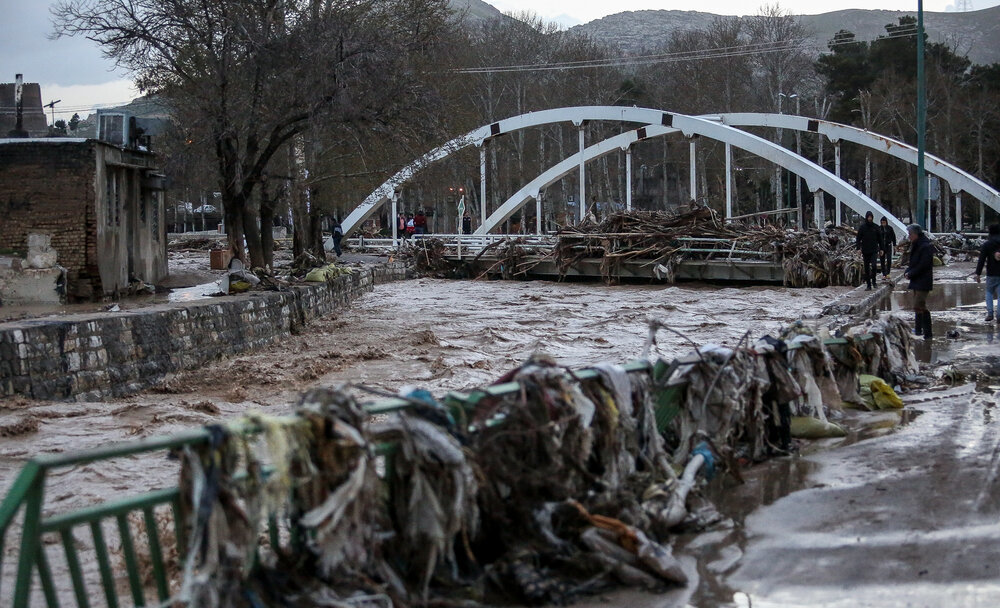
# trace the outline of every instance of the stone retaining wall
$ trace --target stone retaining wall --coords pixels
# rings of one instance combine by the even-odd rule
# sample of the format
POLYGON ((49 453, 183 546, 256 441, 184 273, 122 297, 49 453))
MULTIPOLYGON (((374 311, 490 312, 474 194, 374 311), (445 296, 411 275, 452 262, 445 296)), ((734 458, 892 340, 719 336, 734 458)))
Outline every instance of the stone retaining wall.
POLYGON ((203 300, 185 304, 170 304, 117 313, 96 313, 0 324, 0 398, 18 395, 39 399, 86 401, 131 394, 156 385, 167 374, 203 365, 219 358, 259 349, 295 332, 309 321, 343 308, 360 295, 372 291, 375 285, 413 277, 412 270, 402 263, 388 263, 343 276, 324 284, 298 287, 286 292, 258 292, 235 297, 203 300))

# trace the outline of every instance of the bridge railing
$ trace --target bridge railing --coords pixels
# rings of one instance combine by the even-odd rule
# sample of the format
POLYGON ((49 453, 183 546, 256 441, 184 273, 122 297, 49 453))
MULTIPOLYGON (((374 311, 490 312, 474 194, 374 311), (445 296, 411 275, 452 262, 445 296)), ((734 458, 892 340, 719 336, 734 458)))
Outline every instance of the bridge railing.
MULTIPOLYGON (((554 235, 471 235, 449 234, 426 234, 422 235, 412 235, 407 239, 398 239, 395 245, 392 238, 377 238, 355 237, 344 240, 350 247, 363 250, 384 252, 402 248, 417 246, 423 241, 433 239, 441 242, 450 255, 461 257, 468 255, 476 255, 486 248, 506 240, 518 240, 518 245, 524 249, 547 253, 557 244, 558 240, 554 235)), ((773 255, 773 251, 763 250, 751 250, 738 248, 738 241, 730 239, 703 237, 681 237, 672 239, 682 245, 677 252, 695 255, 700 258, 720 256, 724 259, 767 259, 773 255)))

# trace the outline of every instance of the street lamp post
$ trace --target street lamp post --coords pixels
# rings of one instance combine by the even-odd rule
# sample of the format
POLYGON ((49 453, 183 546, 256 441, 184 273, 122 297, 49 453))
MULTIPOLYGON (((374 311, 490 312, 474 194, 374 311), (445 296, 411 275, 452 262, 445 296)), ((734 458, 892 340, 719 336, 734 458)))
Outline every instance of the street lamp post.
POLYGON ((926 106, 925 75, 923 4, 923 0, 918 0, 917 31, 917 143, 918 153, 917 176, 917 216, 913 222, 929 228, 926 215, 927 187, 925 168, 926 106))

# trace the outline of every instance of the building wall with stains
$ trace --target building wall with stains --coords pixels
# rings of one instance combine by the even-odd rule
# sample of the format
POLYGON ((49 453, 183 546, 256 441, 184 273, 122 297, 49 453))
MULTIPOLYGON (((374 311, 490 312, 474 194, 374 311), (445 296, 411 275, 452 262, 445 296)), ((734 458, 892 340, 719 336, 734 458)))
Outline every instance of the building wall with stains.
POLYGON ((142 187, 145 180, 155 172, 154 155, 120 148, 93 140, 54 138, 46 139, 0 139, 0 250, 26 252, 28 233, 50 234, 60 265, 67 269, 67 296, 71 299, 89 299, 125 292, 132 278, 155 284, 167 275, 166 234, 163 219, 163 192, 142 187))

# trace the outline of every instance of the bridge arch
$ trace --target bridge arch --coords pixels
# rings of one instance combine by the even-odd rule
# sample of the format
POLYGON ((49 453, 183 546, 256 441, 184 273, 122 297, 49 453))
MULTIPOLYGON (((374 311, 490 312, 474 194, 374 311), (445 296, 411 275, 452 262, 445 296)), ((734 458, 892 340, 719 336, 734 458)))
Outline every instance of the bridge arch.
MULTIPOLYGON (((888 218, 898 233, 903 225, 867 196, 824 169, 774 144, 733 127, 742 126, 780 127, 822 133, 835 142, 842 139, 877 149, 880 141, 886 151, 904 160, 915 163, 915 150, 905 144, 852 127, 790 115, 736 113, 705 117, 693 117, 647 108, 608 106, 579 106, 539 111, 508 118, 476 129, 433 150, 399 171, 367 197, 343 222, 345 234, 350 234, 394 196, 394 192, 423 168, 469 146, 482 146, 490 138, 528 128, 564 122, 581 125, 588 121, 614 121, 644 124, 658 129, 666 127, 682 131, 687 135, 698 134, 734 145, 778 164, 804 178, 810 190, 828 192, 859 213, 871 210, 888 218), (686 123, 689 128, 676 128, 672 126, 676 118, 686 123)), ((971 194, 1000 212, 1000 194, 976 178, 935 157, 926 155, 930 161, 928 170, 949 182, 953 187, 971 194)), ((539 176, 515 196, 526 190, 533 196, 540 189, 534 185, 546 181, 539 176)), ((498 221, 489 226, 484 223, 476 233, 494 229, 498 221)), ((613 143, 609 149, 595 148, 607 154, 616 147, 613 143)), ((578 167, 583 154, 577 153, 574 157, 578 167)), ((564 168, 567 160, 556 165, 564 168)))
POLYGON ((537 199, 539 191, 571 172, 582 162, 588 162, 619 149, 624 149, 642 138, 660 136, 679 131, 686 136, 699 135, 737 147, 775 163, 805 179, 808 189, 815 193, 822 191, 832 195, 861 215, 871 210, 876 216, 886 217, 899 238, 906 234, 906 226, 876 202, 846 182, 825 169, 772 142, 721 123, 703 118, 665 112, 661 112, 660 124, 649 124, 638 131, 631 131, 605 140, 569 157, 530 182, 502 205, 481 225, 475 234, 486 234, 497 227, 533 198, 537 199))
POLYGON ((644 108, 610 106, 578 106, 553 109, 528 113, 512 117, 486 125, 454 139, 431 151, 399 171, 375 190, 341 222, 345 235, 349 235, 394 196, 394 192, 423 168, 472 145, 480 146, 493 137, 529 128, 565 122, 569 122, 579 126, 588 121, 616 121, 643 124, 660 124, 667 112, 644 108))
MULTIPOLYGON (((725 113, 704 117, 734 127, 753 127, 780 128, 794 131, 818 133, 825 136, 835 144, 841 141, 847 141, 877 151, 883 152, 916 166, 918 162, 918 151, 916 147, 886 136, 856 127, 834 122, 787 114, 751 113, 725 113)), ((965 192, 1000 213, 1000 192, 964 170, 933 155, 925 153, 925 171, 946 181, 956 193, 965 192)))

